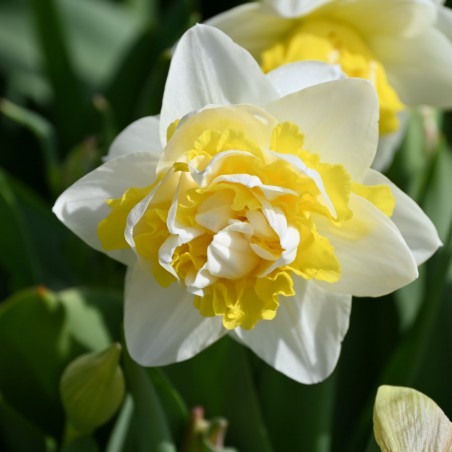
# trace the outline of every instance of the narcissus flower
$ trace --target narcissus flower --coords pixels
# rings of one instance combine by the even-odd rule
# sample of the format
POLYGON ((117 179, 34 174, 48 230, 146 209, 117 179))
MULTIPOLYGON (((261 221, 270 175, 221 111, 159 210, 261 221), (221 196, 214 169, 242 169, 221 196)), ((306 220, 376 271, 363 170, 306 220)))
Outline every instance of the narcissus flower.
POLYGON ((380 143, 374 167, 383 168, 391 161, 393 152, 402 137, 400 126, 401 114, 406 106, 429 105, 439 107, 452 107, 452 45, 442 32, 444 28, 437 19, 439 9, 432 0, 263 0, 259 2, 242 5, 211 19, 208 23, 221 29, 253 54, 264 70, 268 71, 287 63, 303 60, 317 60, 340 65, 343 71, 350 77, 360 77, 371 81, 377 90, 380 107, 380 143))
POLYGON ((380 296, 404 286, 417 277, 417 265, 429 257, 440 243, 434 226, 416 204, 379 173, 370 169, 377 145, 378 100, 369 81, 343 78, 336 69, 317 63, 295 63, 265 75, 252 57, 219 30, 199 25, 183 35, 173 57, 164 94, 161 116, 140 119, 124 130, 111 145, 107 162, 70 187, 57 201, 53 212, 87 243, 128 265, 125 287, 125 336, 131 356, 143 365, 162 365, 188 359, 227 333, 254 350, 261 358, 296 381, 311 383, 324 379, 334 368, 348 324, 352 296, 380 296), (295 86, 305 88, 287 96, 295 86))
POLYGON ((434 401, 422 393, 410 388, 390 386, 381 386, 378 390, 374 408, 374 433, 377 442, 383 452, 422 452, 426 451, 447 452, 452 451, 452 424, 445 414, 434 401))

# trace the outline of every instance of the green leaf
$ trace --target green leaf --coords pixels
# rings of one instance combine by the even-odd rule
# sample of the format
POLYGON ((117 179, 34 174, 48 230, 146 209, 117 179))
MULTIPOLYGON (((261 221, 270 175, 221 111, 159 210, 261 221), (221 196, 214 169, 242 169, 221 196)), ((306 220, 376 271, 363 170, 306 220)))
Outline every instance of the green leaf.
POLYGON ((315 452, 327 452, 331 450, 332 444, 332 425, 334 408, 335 384, 335 374, 323 382, 315 385, 303 385, 291 380, 267 365, 263 365, 259 373, 259 391, 263 415, 276 451, 284 452, 290 450, 295 450, 315 452))
POLYGON ((40 429, 55 436, 62 430, 64 416, 59 402, 58 387, 59 377, 69 359, 68 352, 68 337, 64 330, 64 320, 65 316, 63 307, 52 294, 41 288, 18 293, 0 305, 0 369, 0 389, 8 403, 40 429))
POLYGON ((29 4, 33 19, 36 32, 36 37, 40 46, 46 72, 53 90, 54 101, 56 112, 56 121, 67 144, 78 141, 82 130, 89 120, 87 99, 82 89, 78 75, 74 68, 72 56, 69 51, 65 27, 61 19, 61 14, 56 0, 30 0, 29 4))
POLYGON ((28 226, 22 213, 18 205, 18 201, 4 172, 0 170, 0 216, 2 220, 0 227, 0 247, 2 251, 0 254, 0 263, 3 268, 7 270, 9 278, 9 285, 12 290, 38 283, 40 272, 38 266, 38 260, 36 255, 36 251, 28 230, 28 226))
POLYGON ((29 130, 36 138, 40 146, 45 164, 47 180, 48 186, 53 194, 57 194, 60 187, 56 144, 55 132, 53 126, 48 121, 38 114, 14 104, 6 100, 0 100, 0 111, 6 116, 29 130))
POLYGON ((0 449, 4 452, 15 452, 22 451, 45 452, 51 449, 47 446, 46 438, 37 428, 31 424, 5 402, 0 393, 0 449))
POLYGON ((133 403, 132 399, 130 395, 126 396, 126 397, 121 410, 112 429, 111 434, 106 447, 106 452, 120 452, 128 450, 127 446, 127 440, 133 419, 133 403))
POLYGON ((87 436, 85 437, 81 437, 74 440, 66 446, 62 448, 62 452, 98 452, 99 448, 96 442, 92 437, 87 436))
POLYGON ((147 372, 154 386, 165 414, 173 438, 180 438, 183 436, 189 417, 189 413, 184 401, 174 387, 173 387, 163 371, 158 368, 148 368, 147 372))
POLYGON ((202 406, 205 410, 207 418, 222 417, 229 420, 227 443, 239 450, 269 452, 273 450, 268 435, 255 387, 246 349, 232 340, 226 337, 193 358, 187 361, 165 367, 164 370, 189 407, 202 406))
POLYGON ((151 450, 157 452, 176 452, 176 447, 173 442, 167 420, 155 388, 152 382, 149 378, 145 369, 137 365, 130 357, 127 353, 124 353, 124 368, 128 387, 134 402, 134 415, 136 450, 139 452, 146 452, 151 450))
POLYGON ((4 395, 5 399, 11 406, 44 432, 57 436, 61 434, 64 417, 58 393, 59 382, 62 372, 69 362, 81 353, 87 351, 99 350, 115 336, 119 336, 119 331, 122 308, 120 294, 110 291, 74 289, 56 294, 41 287, 17 293, 0 305, 0 390, 4 395))

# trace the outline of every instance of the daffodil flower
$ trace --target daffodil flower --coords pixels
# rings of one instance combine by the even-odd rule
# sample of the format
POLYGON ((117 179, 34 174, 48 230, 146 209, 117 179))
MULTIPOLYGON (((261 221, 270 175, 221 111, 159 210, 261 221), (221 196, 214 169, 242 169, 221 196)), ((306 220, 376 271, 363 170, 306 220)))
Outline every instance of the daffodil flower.
POLYGON ((377 442, 383 452, 448 452, 452 451, 452 424, 445 414, 434 401, 422 393, 410 388, 390 386, 381 386, 378 390, 374 408, 374 433, 377 442))
POLYGON ((371 167, 378 140, 378 102, 372 85, 364 80, 344 78, 337 69, 318 63, 294 63, 265 75, 250 54, 214 27, 198 25, 182 37, 173 56, 164 93, 161 116, 141 118, 123 131, 112 144, 106 162, 65 191, 54 205, 54 212, 70 229, 95 248, 128 265, 125 287, 125 337, 131 356, 142 365, 163 365, 188 359, 228 333, 247 346, 268 363, 298 382, 313 383, 323 379, 333 370, 339 355, 340 345, 348 327, 352 296, 381 296, 402 287, 418 277, 417 265, 427 259, 440 244, 435 228, 417 204, 371 167))
POLYGON ((452 106, 452 45, 443 32, 451 22, 437 21, 438 7, 430 0, 264 0, 260 2, 244 4, 211 19, 207 23, 219 28, 252 53, 266 72, 287 63, 303 60, 317 60, 339 65, 348 76, 371 80, 378 94, 380 109, 380 121, 379 128, 381 139, 373 168, 382 169, 388 166, 401 139, 407 118, 405 107, 424 105, 447 108, 452 106))

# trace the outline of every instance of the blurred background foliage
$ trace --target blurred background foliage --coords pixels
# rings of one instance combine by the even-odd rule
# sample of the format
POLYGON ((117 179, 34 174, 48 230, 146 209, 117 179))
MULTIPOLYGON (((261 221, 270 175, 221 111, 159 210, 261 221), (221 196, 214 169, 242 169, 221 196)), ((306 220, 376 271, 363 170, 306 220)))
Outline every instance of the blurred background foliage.
POLYGON ((226 444, 240 451, 370 452, 377 450, 371 434, 372 405, 379 383, 413 386, 431 396, 452 419, 451 367, 452 277, 451 259, 452 187, 452 115, 427 109, 413 111, 406 137, 388 175, 422 205, 437 227, 445 245, 420 271, 420 278, 408 287, 382 299, 355 299, 349 330, 337 369, 323 384, 302 386, 278 373, 227 337, 190 361, 157 369, 144 369, 133 363, 124 351, 122 365, 126 378, 127 394, 119 411, 103 426, 70 442, 65 433, 67 426, 58 384, 65 366, 82 353, 104 350, 115 341, 121 342, 123 267, 86 246, 50 213, 54 200, 66 187, 99 164, 115 134, 138 117, 158 113, 170 58, 170 49, 189 26, 243 2, 231 0, 0 0, 0 300, 0 450, 7 451, 220 451, 227 419, 226 444), (202 421, 202 411, 212 422, 202 421))

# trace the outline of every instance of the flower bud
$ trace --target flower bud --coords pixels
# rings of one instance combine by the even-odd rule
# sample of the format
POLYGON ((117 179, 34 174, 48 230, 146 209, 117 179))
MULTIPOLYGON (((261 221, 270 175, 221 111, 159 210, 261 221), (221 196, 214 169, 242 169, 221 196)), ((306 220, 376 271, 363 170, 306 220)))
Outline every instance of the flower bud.
POLYGON ((108 421, 115 414, 123 399, 125 391, 125 385, 123 373, 118 364, 121 350, 121 346, 117 343, 102 352, 84 354, 70 363, 65 370, 60 381, 60 392, 64 408, 69 422, 74 429, 83 434, 89 434, 96 428, 108 421))

